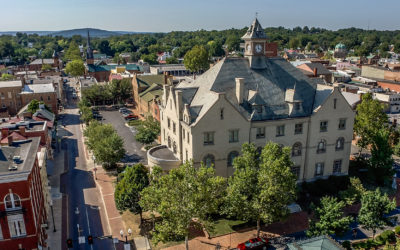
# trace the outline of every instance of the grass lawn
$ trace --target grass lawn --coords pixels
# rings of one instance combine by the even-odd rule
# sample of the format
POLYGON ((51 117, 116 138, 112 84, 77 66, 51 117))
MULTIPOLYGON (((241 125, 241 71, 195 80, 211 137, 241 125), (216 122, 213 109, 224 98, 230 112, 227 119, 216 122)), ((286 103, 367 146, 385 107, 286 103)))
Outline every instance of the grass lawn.
POLYGON ((128 125, 131 126, 136 126, 140 125, 141 121, 139 120, 130 120, 132 121, 128 121, 128 125))
POLYGON ((237 220, 220 219, 216 221, 215 222, 214 230, 211 232, 209 232, 210 236, 213 237, 214 237, 227 234, 235 231, 237 230, 233 229, 234 226, 238 226, 246 223, 245 221, 237 220))

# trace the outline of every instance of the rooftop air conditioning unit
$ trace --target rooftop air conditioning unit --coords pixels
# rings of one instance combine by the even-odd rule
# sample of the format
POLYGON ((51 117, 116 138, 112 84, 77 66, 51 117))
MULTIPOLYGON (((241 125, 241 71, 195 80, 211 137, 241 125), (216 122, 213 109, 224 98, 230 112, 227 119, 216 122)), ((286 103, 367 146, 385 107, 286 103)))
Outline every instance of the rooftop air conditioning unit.
POLYGON ((9 166, 8 170, 10 171, 14 171, 18 170, 18 167, 15 165, 11 165, 13 166, 9 166))

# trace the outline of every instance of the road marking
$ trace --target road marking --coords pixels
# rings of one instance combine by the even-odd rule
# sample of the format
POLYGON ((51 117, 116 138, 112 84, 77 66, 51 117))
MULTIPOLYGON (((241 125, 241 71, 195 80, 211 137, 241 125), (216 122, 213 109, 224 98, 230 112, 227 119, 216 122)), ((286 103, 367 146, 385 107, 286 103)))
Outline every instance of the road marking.
POLYGON ((115 217, 109 218, 109 220, 118 219, 123 217, 120 216, 115 217))

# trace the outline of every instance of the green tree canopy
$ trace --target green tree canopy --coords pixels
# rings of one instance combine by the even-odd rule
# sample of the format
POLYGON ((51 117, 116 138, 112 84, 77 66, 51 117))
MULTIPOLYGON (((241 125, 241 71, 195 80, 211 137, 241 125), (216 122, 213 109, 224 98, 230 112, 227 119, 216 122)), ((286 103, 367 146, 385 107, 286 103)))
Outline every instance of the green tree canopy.
POLYGON ((233 34, 228 36, 225 42, 226 48, 227 46, 228 51, 238 51, 240 46, 240 38, 237 34, 233 34))
POLYGON ((260 222, 262 221, 267 224, 277 221, 285 217, 288 213, 287 205, 294 201, 296 190, 296 177, 291 171, 292 163, 290 155, 291 149, 288 147, 281 148, 277 143, 269 142, 263 149, 260 156, 253 144, 243 144, 242 149, 242 155, 235 158, 233 163, 235 170, 233 176, 229 177, 225 207, 225 213, 247 221, 257 221, 257 237, 259 236, 260 230, 260 222))
POLYGON ((43 64, 41 70, 44 71, 48 71, 52 69, 52 66, 49 64, 43 64))
POLYGON ((65 71, 66 73, 71 75, 74 77, 76 77, 84 75, 85 71, 85 67, 83 62, 81 59, 77 59, 67 63, 65 71))
POLYGON ((217 213, 225 194, 226 182, 223 177, 215 176, 215 172, 213 168, 208 168, 203 165, 199 168, 195 168, 191 162, 187 162, 178 168, 171 170, 168 174, 157 177, 151 181, 151 185, 143 190, 141 193, 142 198, 139 202, 143 209, 149 211, 157 212, 162 218, 161 222, 156 223, 153 238, 156 243, 160 241, 164 242, 174 240, 185 238, 187 243, 190 225, 191 226, 195 218, 197 225, 208 228, 212 227, 211 215, 217 213))
POLYGON ((393 166, 394 161, 392 157, 393 151, 392 147, 390 144, 390 130, 382 128, 375 132, 372 138, 373 142, 371 145, 371 158, 369 159, 370 171, 371 169, 370 176, 375 180, 377 184, 382 186, 385 184, 390 184, 394 173, 393 166))
POLYGON ((67 61, 82 60, 81 54, 78 46, 73 40, 69 45, 69 46, 65 53, 64 57, 67 61))
POLYGON ((38 110, 40 105, 42 104, 45 106, 45 110, 46 109, 50 112, 52 112, 50 108, 42 101, 39 102, 38 100, 34 99, 29 103, 29 104, 27 108, 27 111, 33 114, 38 110))
POLYGON ((336 235, 340 236, 350 229, 349 226, 353 219, 349 216, 345 217, 344 218, 343 211, 346 205, 343 201, 340 201, 335 197, 324 196, 326 197, 321 198, 321 203, 314 211, 314 215, 312 220, 310 220, 310 226, 307 232, 307 236, 311 237, 315 236, 336 234, 336 235))
POLYGON ((116 206, 118 210, 123 211, 127 209, 133 213, 140 215, 140 224, 142 221, 142 208, 139 203, 141 197, 140 193, 143 189, 149 185, 149 172, 143 164, 139 163, 131 167, 126 167, 121 180, 117 184, 115 190, 115 200, 116 206))
POLYGON ((203 46, 198 46, 196 45, 189 51, 185 54, 184 59, 184 64, 187 69, 188 69, 192 72, 198 72, 201 70, 207 70, 209 67, 208 53, 205 47, 203 46))
POLYGON ((365 148, 369 145, 373 144, 375 135, 380 129, 384 128, 388 121, 388 117, 383 111, 383 107, 378 100, 374 100, 371 93, 367 93, 362 96, 362 100, 361 104, 357 106, 357 113, 354 126, 354 130, 360 138, 358 144, 361 148, 365 148))
POLYGON ((130 79, 124 78, 126 79, 119 80, 115 79, 110 82, 107 86, 108 89, 110 93, 114 103, 123 103, 129 98, 132 96, 132 85, 130 79))
POLYGON ((5 73, 1 75, 0 80, 1 81, 7 81, 14 80, 15 78, 14 76, 10 74, 5 73))
POLYGON ((391 201, 386 194, 382 194, 378 187, 375 191, 369 191, 364 194, 361 199, 361 208, 359 212, 358 219, 359 222, 365 229, 373 231, 373 237, 374 237, 377 229, 383 229, 387 225, 389 225, 389 219, 384 216, 397 207, 394 200, 391 201))
POLYGON ((159 122, 149 115, 143 122, 142 120, 140 124, 137 128, 137 133, 135 137, 135 139, 139 142, 143 144, 150 144, 154 142, 157 138, 160 133, 160 126, 159 122))

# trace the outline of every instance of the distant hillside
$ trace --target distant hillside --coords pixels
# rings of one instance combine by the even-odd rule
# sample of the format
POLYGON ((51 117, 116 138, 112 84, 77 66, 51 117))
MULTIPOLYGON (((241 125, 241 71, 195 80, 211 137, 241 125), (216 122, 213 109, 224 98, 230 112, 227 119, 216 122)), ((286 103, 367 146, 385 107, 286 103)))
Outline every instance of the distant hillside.
POLYGON ((91 38, 92 37, 99 37, 103 38, 104 37, 117 36, 127 34, 145 33, 146 32, 141 32, 119 31, 110 31, 98 29, 88 28, 83 28, 79 29, 75 29, 58 31, 3 31, 5 32, 0 31, 0 35, 10 35, 15 36, 17 32, 21 33, 25 33, 29 35, 32 34, 37 34, 41 36, 51 35, 52 36, 56 36, 71 37, 75 35, 79 35, 85 37, 87 36, 87 30, 89 30, 91 38))
POLYGON ((77 29, 67 30, 50 33, 49 35, 54 36, 73 37, 71 36, 77 35, 81 35, 79 36, 86 37, 87 35, 87 31, 89 30, 91 38, 92 37, 107 37, 121 35, 120 33, 116 32, 98 29, 87 28, 83 28, 81 29, 77 29))

